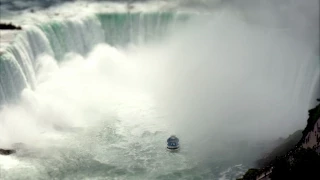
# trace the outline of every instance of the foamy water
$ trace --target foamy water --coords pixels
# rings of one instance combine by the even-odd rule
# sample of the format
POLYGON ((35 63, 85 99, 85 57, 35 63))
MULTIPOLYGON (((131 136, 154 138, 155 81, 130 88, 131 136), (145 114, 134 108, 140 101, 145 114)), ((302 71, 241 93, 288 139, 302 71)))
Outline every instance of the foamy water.
MULTIPOLYGON (((320 73, 319 62, 314 43, 309 39, 312 33, 302 37, 296 25, 280 23, 286 19, 264 19, 266 14, 274 13, 274 7, 269 5, 264 14, 252 16, 252 11, 263 7, 243 7, 236 4, 223 3, 213 9, 207 8, 205 12, 197 8, 192 9, 192 2, 182 7, 176 2, 153 1, 135 3, 128 14, 128 4, 79 1, 30 12, 30 8, 20 11, 7 12, 6 21, 13 20, 24 25, 26 30, 18 35, 12 45, 0 59, 3 73, 0 78, 1 101, 3 105, 0 115, 0 147, 11 148, 17 143, 23 143, 14 156, 0 156, 0 174, 2 179, 193 179, 236 179, 246 170, 266 147, 264 140, 285 136, 298 128, 303 128, 306 122, 307 111, 315 96, 320 73), (175 133, 181 141, 181 150, 178 154, 166 151, 166 138, 175 133), (75 15, 75 7, 80 13, 75 15)), ((295 9, 299 5, 291 4, 287 8, 295 9)), ((314 32, 313 25, 308 32, 314 32)))

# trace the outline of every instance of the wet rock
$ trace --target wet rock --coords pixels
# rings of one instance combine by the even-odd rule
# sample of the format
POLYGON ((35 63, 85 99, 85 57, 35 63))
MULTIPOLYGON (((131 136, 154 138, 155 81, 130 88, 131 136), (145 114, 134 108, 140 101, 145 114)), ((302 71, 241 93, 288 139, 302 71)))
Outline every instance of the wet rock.
POLYGON ((10 155, 16 152, 15 150, 11 149, 0 149, 0 155, 10 155))
POLYGON ((10 23, 8 24, 4 23, 0 23, 0 30, 19 30, 23 29, 19 26, 14 25, 10 23))

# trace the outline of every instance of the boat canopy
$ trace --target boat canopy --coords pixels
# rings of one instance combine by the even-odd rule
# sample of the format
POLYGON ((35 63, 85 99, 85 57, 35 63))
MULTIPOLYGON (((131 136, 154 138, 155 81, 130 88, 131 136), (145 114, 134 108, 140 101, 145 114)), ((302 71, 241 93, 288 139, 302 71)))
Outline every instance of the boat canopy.
POLYGON ((178 143, 179 141, 179 139, 175 136, 174 135, 170 136, 167 140, 168 144, 170 142, 174 142, 178 143))

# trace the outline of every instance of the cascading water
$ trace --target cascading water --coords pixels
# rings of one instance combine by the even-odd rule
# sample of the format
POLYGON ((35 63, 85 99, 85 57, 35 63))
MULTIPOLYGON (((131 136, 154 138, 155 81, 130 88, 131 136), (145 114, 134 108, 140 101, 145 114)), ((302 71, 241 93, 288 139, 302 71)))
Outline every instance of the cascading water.
POLYGON ((123 46, 129 43, 136 44, 142 44, 165 33, 169 28, 168 26, 174 21, 182 21, 186 20, 188 16, 183 14, 177 15, 170 13, 150 13, 146 14, 142 13, 114 13, 110 14, 100 14, 84 18, 66 21, 54 21, 36 26, 27 27, 26 31, 18 35, 13 45, 10 46, 1 58, 3 78, 9 78, 2 80, 1 102, 8 100, 16 99, 24 87, 28 86, 34 89, 36 83, 35 76, 39 63, 35 60, 42 54, 47 54, 53 56, 57 61, 61 61, 64 55, 71 52, 77 53, 83 56, 89 52, 95 45, 105 42, 112 45, 123 46))
POLYGON ((91 12, 82 17, 75 17, 64 19, 55 18, 49 21, 33 24, 27 21, 23 32, 18 33, 14 41, 0 57, 0 102, 2 106, 0 114, 0 148, 17 148, 17 153, 12 156, 0 156, 0 178, 6 179, 237 179, 261 152, 261 146, 257 146, 257 141, 263 144, 264 140, 288 134, 298 128, 303 128, 310 103, 316 94, 320 76, 319 59, 314 50, 314 44, 303 42, 304 38, 295 38, 288 29, 276 29, 256 23, 236 9, 226 6, 227 8, 208 13, 180 12, 131 12, 127 11, 111 12, 91 12), (177 134, 181 142, 181 150, 178 154, 165 151, 167 137, 173 133, 177 134))

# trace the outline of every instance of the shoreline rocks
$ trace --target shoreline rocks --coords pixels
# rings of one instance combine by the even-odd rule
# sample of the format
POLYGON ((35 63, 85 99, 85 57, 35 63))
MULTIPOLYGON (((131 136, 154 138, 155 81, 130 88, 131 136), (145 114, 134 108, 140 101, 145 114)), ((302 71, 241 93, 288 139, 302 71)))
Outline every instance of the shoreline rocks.
POLYGON ((16 152, 15 150, 11 149, 1 149, 0 147, 0 155, 10 155, 16 152))
POLYGON ((11 23, 7 23, 9 24, 4 23, 0 23, 0 30, 22 30, 22 28, 23 27, 14 25, 11 23))

